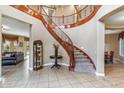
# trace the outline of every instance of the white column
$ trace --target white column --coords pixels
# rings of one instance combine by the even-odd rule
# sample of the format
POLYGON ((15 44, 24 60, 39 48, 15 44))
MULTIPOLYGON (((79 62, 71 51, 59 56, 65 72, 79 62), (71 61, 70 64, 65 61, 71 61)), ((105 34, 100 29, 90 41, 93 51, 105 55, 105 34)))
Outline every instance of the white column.
POLYGON ((104 53, 105 43, 105 39, 104 41, 105 37, 105 27, 104 23, 103 23, 99 21, 97 23, 97 57, 96 70, 96 75, 99 76, 105 76, 104 69, 104 53))
POLYGON ((0 82, 2 79, 2 14, 0 12, 0 82))
POLYGON ((29 70, 33 70, 33 37, 32 33, 33 29, 32 30, 32 25, 30 25, 30 26, 29 30, 30 28, 30 33, 29 46, 30 50, 29 48, 29 70))

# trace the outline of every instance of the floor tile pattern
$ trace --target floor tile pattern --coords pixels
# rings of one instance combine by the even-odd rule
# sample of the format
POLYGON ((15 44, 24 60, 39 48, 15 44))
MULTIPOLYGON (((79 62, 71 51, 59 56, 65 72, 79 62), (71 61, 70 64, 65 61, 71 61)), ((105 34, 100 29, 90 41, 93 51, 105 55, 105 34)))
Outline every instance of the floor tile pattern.
POLYGON ((14 66, 9 66, 3 67, 3 77, 4 77, 2 82, 0 82, 0 87, 3 88, 102 88, 119 87, 124 87, 124 64, 120 63, 116 64, 110 64, 106 65, 106 77, 97 77, 94 73, 86 72, 77 72, 79 71, 74 72, 70 72, 67 67, 63 66, 59 69, 55 68, 51 69, 50 66, 44 68, 38 71, 34 71, 28 70, 28 62, 26 61, 14 66))

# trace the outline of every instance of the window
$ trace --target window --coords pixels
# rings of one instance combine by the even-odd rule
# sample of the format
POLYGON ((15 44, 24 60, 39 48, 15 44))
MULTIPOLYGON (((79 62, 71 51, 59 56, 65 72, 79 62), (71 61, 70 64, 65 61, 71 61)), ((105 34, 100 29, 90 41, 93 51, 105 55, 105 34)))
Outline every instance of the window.
POLYGON ((123 56, 124 58, 124 39, 120 39, 120 56, 123 56))
POLYGON ((5 43, 3 45, 3 51, 5 52, 9 52, 10 50, 10 42, 7 40, 5 40, 5 43))

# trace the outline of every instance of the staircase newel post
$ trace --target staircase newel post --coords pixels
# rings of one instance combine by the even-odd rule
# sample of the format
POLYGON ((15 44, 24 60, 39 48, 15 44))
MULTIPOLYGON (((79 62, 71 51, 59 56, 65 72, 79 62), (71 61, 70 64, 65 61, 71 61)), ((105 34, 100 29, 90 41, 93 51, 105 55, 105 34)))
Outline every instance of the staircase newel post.
POLYGON ((74 71, 75 66, 74 53, 72 52, 70 56, 70 62, 69 71, 74 71))

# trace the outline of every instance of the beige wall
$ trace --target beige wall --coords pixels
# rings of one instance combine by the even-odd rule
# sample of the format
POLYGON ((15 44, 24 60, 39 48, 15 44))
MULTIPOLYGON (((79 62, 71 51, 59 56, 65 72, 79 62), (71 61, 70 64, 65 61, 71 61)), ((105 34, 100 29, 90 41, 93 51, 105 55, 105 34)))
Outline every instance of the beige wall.
MULTIPOLYGON (((14 41, 9 41, 10 43, 10 47, 9 51, 11 52, 15 51, 19 52, 23 52, 26 56, 27 48, 27 41, 25 41, 23 36, 19 36, 18 41, 18 45, 16 46, 14 46, 14 41), (22 42, 23 46, 22 47, 20 46, 19 45, 20 42, 22 42)), ((4 46, 4 43, 2 43, 2 50, 4 53, 4 48, 3 50, 4 46)))
POLYGON ((119 45, 118 34, 108 34, 106 35, 105 36, 105 51, 110 51, 108 52, 113 51, 114 51, 114 58, 119 58, 119 45))
POLYGON ((18 46, 15 50, 15 51, 22 52, 26 55, 27 47, 27 41, 24 40, 24 37, 20 36, 18 39, 18 43, 19 45, 21 41, 23 45, 22 47, 18 45, 18 46))
POLYGON ((10 41, 10 52, 14 51, 14 41, 10 41))

